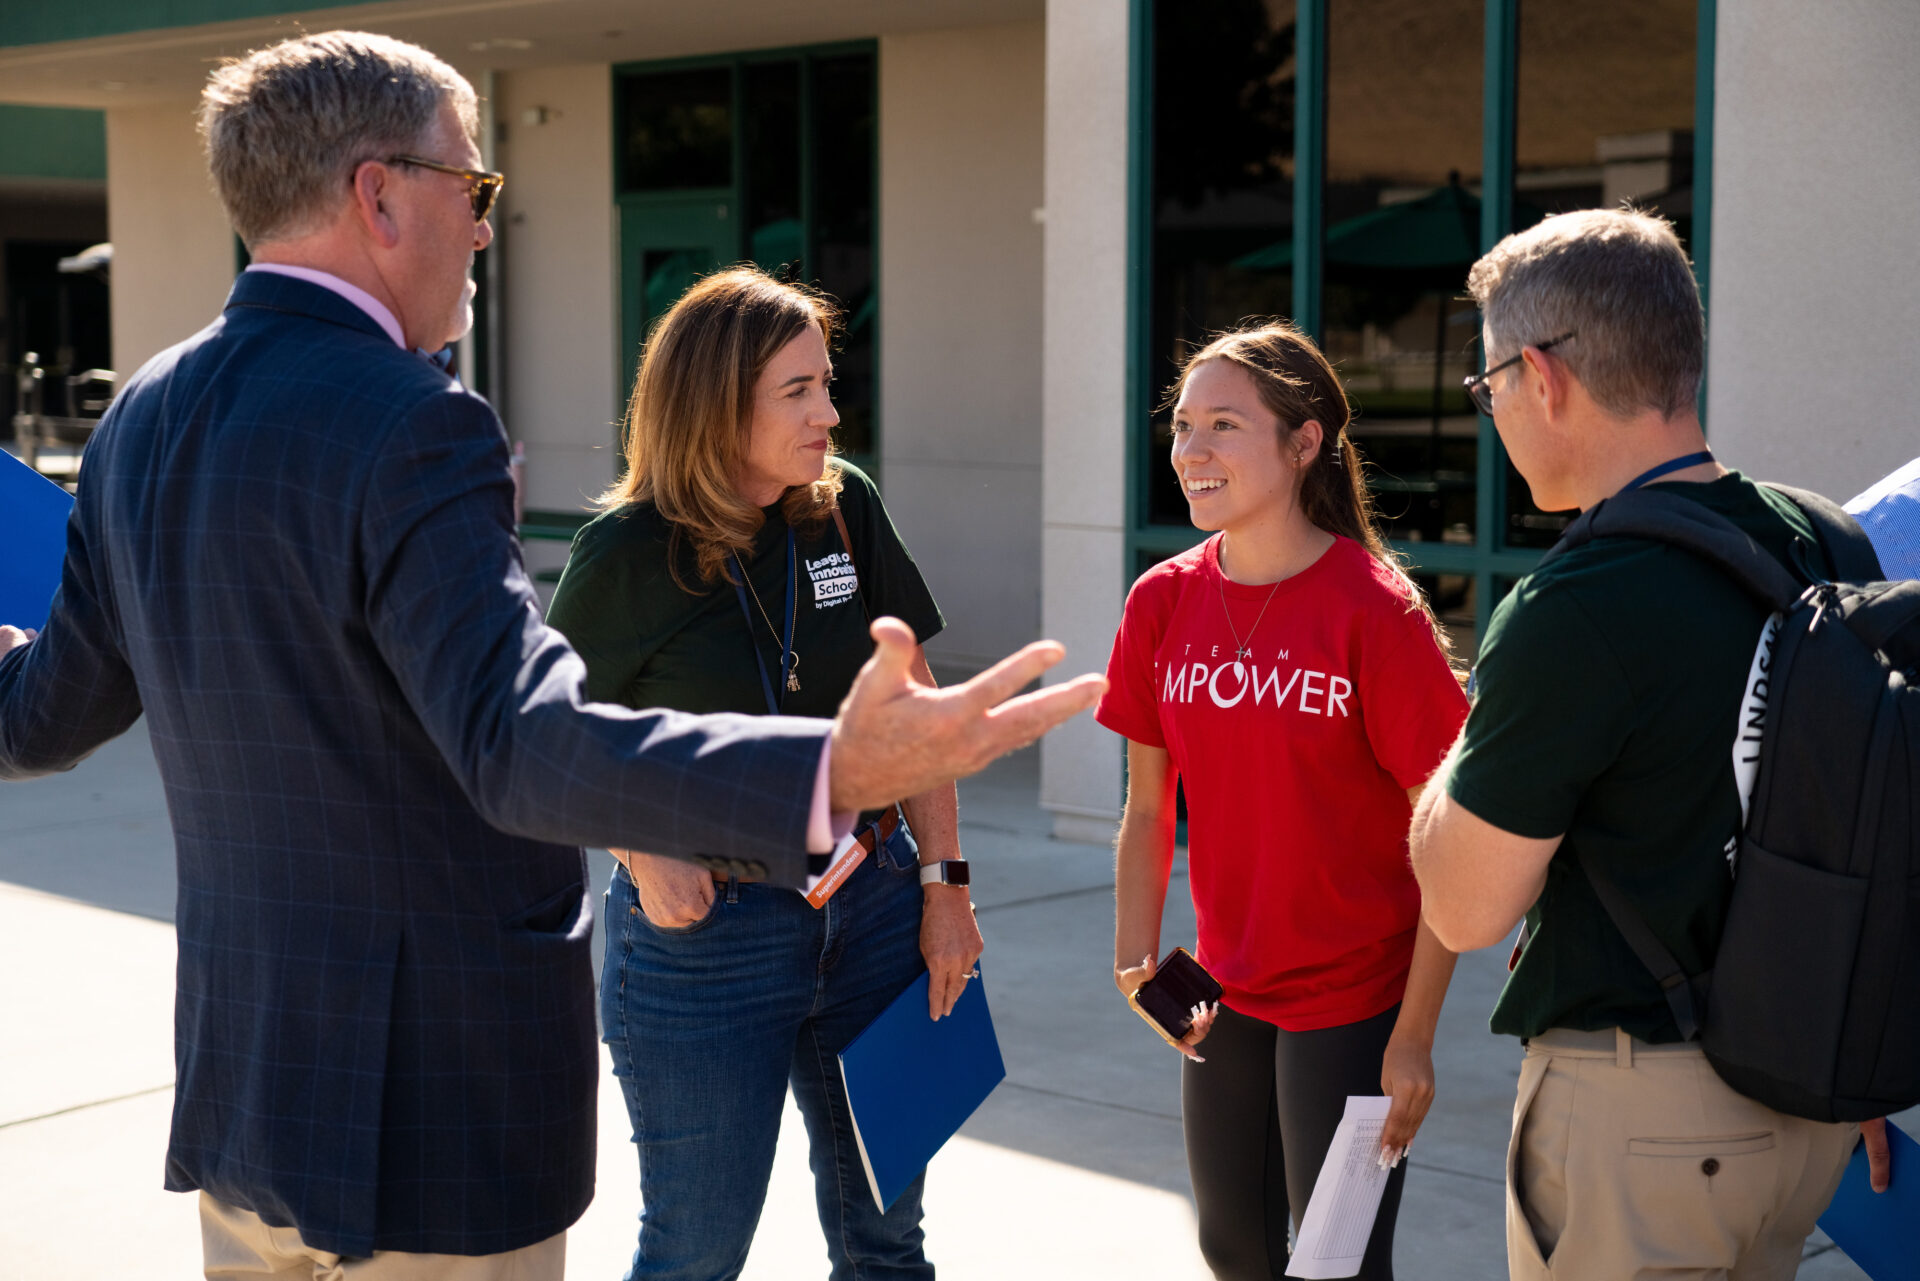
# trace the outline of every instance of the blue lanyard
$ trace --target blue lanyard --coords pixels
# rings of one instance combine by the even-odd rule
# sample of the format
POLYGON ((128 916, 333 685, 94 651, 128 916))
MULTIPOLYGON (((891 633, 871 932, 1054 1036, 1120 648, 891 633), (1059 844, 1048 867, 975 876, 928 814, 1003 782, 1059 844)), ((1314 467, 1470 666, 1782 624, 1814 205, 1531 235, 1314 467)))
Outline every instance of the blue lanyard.
POLYGON ((1714 456, 1711 450, 1707 449, 1668 461, 1648 470, 1626 484, 1619 492, 1623 493, 1635 490, 1663 476, 1694 466, 1714 461, 1714 456))
MULTIPOLYGON (((776 694, 757 641, 757 632, 745 585, 746 569, 736 553, 734 561, 739 577, 735 582, 736 594, 748 627, 750 640, 770 714, 781 714, 782 698, 776 694)), ((788 673, 792 650, 795 613, 794 602, 797 575, 795 534, 790 526, 787 535, 788 567, 783 608, 786 616, 785 633, 782 642, 781 667, 783 688, 788 673)))

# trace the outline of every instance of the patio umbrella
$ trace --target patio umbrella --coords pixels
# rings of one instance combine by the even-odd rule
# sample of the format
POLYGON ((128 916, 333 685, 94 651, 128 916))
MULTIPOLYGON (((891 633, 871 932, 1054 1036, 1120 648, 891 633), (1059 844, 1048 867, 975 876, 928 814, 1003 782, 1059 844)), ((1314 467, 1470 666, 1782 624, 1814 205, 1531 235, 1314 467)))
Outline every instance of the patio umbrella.
MULTIPOLYGON (((1465 270, 1480 256, 1481 200, 1456 182, 1450 182, 1417 199, 1392 204, 1343 220, 1327 230, 1323 258, 1327 266, 1363 272, 1424 273, 1446 276, 1446 282, 1434 286, 1442 289, 1463 282, 1465 270)), ((1293 265, 1293 244, 1291 236, 1233 260, 1231 266, 1246 270, 1286 270, 1293 265)))

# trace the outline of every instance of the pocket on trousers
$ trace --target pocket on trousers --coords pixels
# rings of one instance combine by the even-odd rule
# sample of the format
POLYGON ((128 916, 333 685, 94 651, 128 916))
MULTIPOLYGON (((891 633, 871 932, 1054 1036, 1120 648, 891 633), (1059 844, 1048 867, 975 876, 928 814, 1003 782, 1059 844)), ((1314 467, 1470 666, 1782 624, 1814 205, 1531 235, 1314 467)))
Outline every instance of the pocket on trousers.
POLYGON ((636 890, 637 915, 647 930, 657 935, 669 938, 683 937, 702 931, 711 925, 718 915, 724 895, 722 887, 716 884, 714 896, 707 906, 706 912, 698 919, 683 926, 662 926, 653 921, 646 911, 644 902, 640 901, 636 890))
POLYGON ((1662 1138, 1629 1138, 1628 1155, 1661 1158, 1707 1159, 1745 1155, 1770 1150, 1775 1146, 1774 1132, 1767 1131, 1740 1135, 1662 1138))
POLYGON ((1524 1129, 1552 1061, 1547 1055, 1534 1053, 1523 1059, 1506 1159, 1506 1232, 1510 1273, 1514 1281, 1528 1281, 1549 1276, 1548 1252, 1542 1249, 1525 1207, 1521 1162, 1524 1129))

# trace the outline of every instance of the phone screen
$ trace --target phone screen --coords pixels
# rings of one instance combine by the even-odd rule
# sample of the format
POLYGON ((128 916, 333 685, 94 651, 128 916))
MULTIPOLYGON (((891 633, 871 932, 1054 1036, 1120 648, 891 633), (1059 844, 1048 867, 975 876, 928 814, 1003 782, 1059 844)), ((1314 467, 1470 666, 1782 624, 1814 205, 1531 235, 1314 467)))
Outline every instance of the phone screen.
POLYGON ((1191 1011, 1195 1005, 1209 1004, 1219 999, 1223 991, 1221 986, 1185 949, 1175 949, 1156 969, 1155 976, 1139 989, 1135 997, 1139 1005, 1172 1039, 1179 1040, 1191 1030, 1193 1020, 1191 1011))

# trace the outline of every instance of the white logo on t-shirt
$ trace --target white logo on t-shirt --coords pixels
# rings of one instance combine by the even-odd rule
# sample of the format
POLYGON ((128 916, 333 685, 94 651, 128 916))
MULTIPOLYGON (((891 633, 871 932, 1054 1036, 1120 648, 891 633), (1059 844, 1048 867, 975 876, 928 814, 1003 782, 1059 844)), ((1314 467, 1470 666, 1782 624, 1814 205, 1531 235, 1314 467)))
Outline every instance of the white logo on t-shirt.
POLYGON ((1256 663, 1244 664, 1236 660, 1214 665, 1196 660, 1164 663, 1161 703, 1192 703, 1196 697, 1209 698, 1216 707, 1229 710, 1246 700, 1256 708, 1271 698, 1276 709, 1286 708, 1291 700, 1296 700, 1296 710, 1307 714, 1348 717, 1353 686, 1349 678, 1295 666, 1282 684, 1286 670, 1277 664, 1264 670, 1256 663))
POLYGON ((817 560, 805 561, 806 571, 813 585, 815 608, 827 608, 839 605, 852 598, 858 589, 859 583, 857 572, 849 555, 844 552, 836 552, 817 560))

